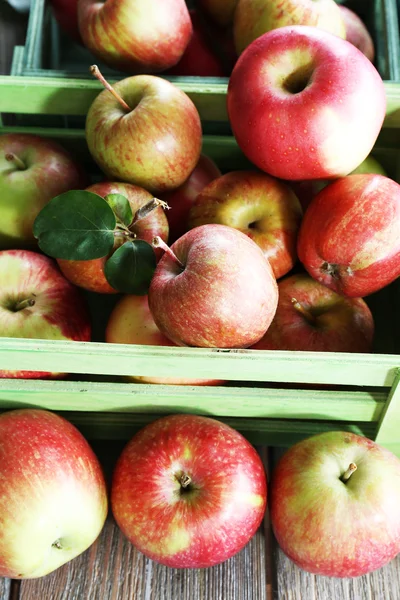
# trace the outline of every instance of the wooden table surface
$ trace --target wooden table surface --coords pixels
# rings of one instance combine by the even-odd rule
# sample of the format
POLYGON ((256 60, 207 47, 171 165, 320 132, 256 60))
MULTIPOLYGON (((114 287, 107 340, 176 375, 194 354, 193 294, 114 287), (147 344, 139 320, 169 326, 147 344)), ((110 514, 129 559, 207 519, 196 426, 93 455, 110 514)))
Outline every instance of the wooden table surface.
MULTIPOLYGON (((223 564, 213 568, 198 570, 177 570, 163 567, 143 557, 124 537, 118 529, 110 516, 98 540, 82 555, 48 576, 36 580, 12 581, 0 578, 0 600, 273 600, 400 600, 400 556, 385 567, 369 575, 360 578, 343 580, 314 576, 299 569, 285 557, 274 541, 269 524, 267 512, 263 525, 245 549, 223 564)), ((8 75, 11 64, 13 45, 24 43, 27 18, 15 12, 4 0, 0 0, 0 73, 8 75)), ((108 469, 112 468, 112 462, 119 449, 110 443, 97 449, 108 469)), ((259 451, 267 468, 270 454, 265 447, 259 451)))

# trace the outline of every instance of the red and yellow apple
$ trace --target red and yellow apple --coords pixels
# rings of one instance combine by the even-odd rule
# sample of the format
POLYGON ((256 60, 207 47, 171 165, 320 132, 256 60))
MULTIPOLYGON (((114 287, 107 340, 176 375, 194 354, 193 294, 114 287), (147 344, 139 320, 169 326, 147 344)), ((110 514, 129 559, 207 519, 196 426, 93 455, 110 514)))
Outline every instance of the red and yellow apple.
POLYGON ((262 170, 274 176, 287 180, 330 179, 347 175, 361 163, 371 151, 382 126, 386 108, 385 90, 381 77, 370 61, 352 44, 334 35, 314 27, 295 26, 278 28, 263 35, 253 42, 238 59, 229 81, 227 103, 229 118, 235 138, 247 158, 262 170))
MULTIPOLYGON (((26 250, 5 250, 0 252, 0 337, 82 341, 91 341, 91 324, 86 304, 78 289, 63 276, 53 260, 39 253, 26 250)), ((32 379, 39 378, 57 377, 61 374, 36 371, 20 370, 16 371, 0 370, 0 377, 32 379)))
POLYGON ((216 179, 207 185, 197 197, 190 210, 188 223, 191 228, 210 223, 216 223, 232 227, 244 233, 259 246, 270 263, 277 280, 291 270, 297 260, 296 244, 297 234, 302 216, 301 205, 292 190, 282 182, 266 174, 253 171, 232 171, 216 179))
POLYGON ((0 135, 0 249, 11 249, 27 247, 36 248, 37 244, 32 230, 34 221, 39 212, 53 197, 73 189, 80 189, 88 184, 88 179, 79 165, 69 153, 57 143, 52 140, 39 136, 30 134, 11 133, 0 135))
POLYGON ((261 459, 253 447, 239 432, 216 420, 202 416, 177 414, 159 419, 146 426, 131 439, 118 459, 113 475, 111 493, 111 507, 117 523, 130 542, 148 557, 162 564, 176 568, 205 568, 223 562, 241 550, 255 534, 263 518, 267 500, 266 477, 261 459))
POLYGON ((78 18, 80 34, 85 45, 93 54, 109 66, 132 74, 139 73, 153 73, 162 71, 176 64, 183 54, 191 38, 192 26, 185 0, 109 0, 103 3, 96 0, 78 0, 78 18))
POLYGON ((37 578, 48 574, 82 553, 95 541, 102 529, 107 515, 108 505, 106 486, 100 464, 89 444, 78 430, 64 418, 48 411, 36 409, 21 409, 6 412, 0 415, 0 518, 2 525, 2 533, 0 539, 0 576, 15 579, 37 578))
POLYGON ((266 333, 260 341, 251 348, 255 349, 272 350, 308 351, 329 352, 371 352, 374 333, 374 322, 372 314, 366 302, 360 298, 347 298, 331 290, 313 279, 307 274, 300 273, 286 277, 278 282, 278 288, 279 296, 278 305, 274 318, 266 333))
POLYGON ((346 40, 354 45, 372 62, 373 62, 375 54, 374 44, 371 36, 366 26, 360 17, 351 9, 344 5, 340 5, 339 8, 344 22, 346 34, 346 40))
POLYGON ((110 180, 123 181, 141 186, 154 193, 166 192, 183 184, 196 166, 201 153, 202 133, 200 118, 196 107, 187 95, 175 85, 163 78, 149 75, 139 75, 121 80, 113 86, 120 99, 116 99, 110 91, 104 90, 95 99, 89 109, 86 120, 86 138, 89 150, 93 158, 110 180))
POLYGON ((300 228, 298 240, 298 257, 313 278, 340 294, 350 297, 361 297, 366 296, 386 286, 400 276, 400 185, 386 176, 371 174, 355 174, 340 179, 330 184, 317 194, 305 212, 300 228))
POLYGON ((258 341, 267 330, 275 313, 278 299, 277 283, 271 267, 259 246, 243 233, 231 227, 215 224, 208 224, 194 228, 178 239, 159 261, 149 288, 149 306, 155 322, 161 332, 178 345, 225 348, 241 348, 250 346, 258 341))
POLYGON ((294 445, 286 452, 273 470, 270 485, 270 516, 273 530, 278 543, 287 556, 301 568, 312 573, 332 577, 357 577, 383 567, 400 552, 400 461, 398 457, 369 439, 353 433, 341 431, 333 431, 313 436, 294 445))
POLYGON ((256 39, 268 31, 287 26, 311 26, 331 33, 342 38, 346 37, 344 21, 339 7, 334 0, 238 0, 234 14, 233 29, 235 44, 238 55, 256 39))

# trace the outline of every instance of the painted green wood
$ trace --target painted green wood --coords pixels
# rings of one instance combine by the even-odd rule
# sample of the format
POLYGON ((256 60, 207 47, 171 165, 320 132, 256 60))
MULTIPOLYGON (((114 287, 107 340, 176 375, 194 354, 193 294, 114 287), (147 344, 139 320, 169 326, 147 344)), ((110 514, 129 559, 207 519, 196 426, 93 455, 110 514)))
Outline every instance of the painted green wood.
MULTIPOLYGON (((255 419, 224 417, 214 417, 228 424, 239 431, 255 445, 278 446, 287 447, 306 437, 320 432, 337 430, 350 431, 373 439, 376 431, 376 425, 368 423, 358 423, 334 422, 292 421, 268 419, 255 419)), ((148 423, 159 417, 170 413, 166 411, 155 414, 113 413, 61 411, 56 411, 76 425, 88 440, 128 440, 137 431, 148 423)))
POLYGON ((61 372, 104 375, 180 376, 202 378, 211 378, 244 381, 287 382, 368 386, 392 386, 395 376, 400 365, 400 357, 396 355, 385 355, 249 350, 227 350, 179 347, 167 347, 80 342, 0 338, 0 369, 61 372))
MULTIPOLYGON (((8 76, 1 76, 0 81, 0 112, 32 114, 65 115, 85 115, 94 99, 102 89, 101 84, 96 80, 63 79, 8 76)), ((202 119, 208 121, 227 121, 226 102, 227 83, 216 83, 210 84, 180 81, 175 84, 189 95, 196 106, 202 119)), ((400 89, 398 95, 398 102, 400 107, 400 89)))
POLYGON ((363 422, 377 423, 384 409, 388 394, 383 391, 351 391, 347 390, 285 389, 263 387, 201 386, 183 386, 128 383, 69 381, 0 380, 0 409, 34 406, 59 411, 70 410, 74 411, 156 413, 161 411, 193 413, 214 416, 261 418, 363 422))
MULTIPOLYGON (((0 76, 0 112, 8 113, 63 115, 85 115, 93 100, 102 89, 101 84, 95 80, 44 78, 9 76, 0 76)), ((226 99, 227 83, 205 83, 177 81, 177 85, 186 92, 196 105, 203 120, 210 121, 227 121, 226 99)), ((392 82, 384 82, 387 100, 387 109, 384 127, 400 128, 400 85, 392 82)))
POLYGON ((376 441, 383 446, 387 446, 393 449, 400 446, 400 368, 396 375, 384 409, 380 417, 377 430, 376 441))

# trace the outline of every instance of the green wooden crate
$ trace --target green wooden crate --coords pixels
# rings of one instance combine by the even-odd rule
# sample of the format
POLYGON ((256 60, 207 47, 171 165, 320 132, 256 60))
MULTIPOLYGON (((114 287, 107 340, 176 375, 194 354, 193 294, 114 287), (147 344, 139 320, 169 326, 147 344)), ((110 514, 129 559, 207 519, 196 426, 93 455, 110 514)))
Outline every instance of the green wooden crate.
MULTIPOLYGON (((400 455, 400 318, 398 308, 400 301, 400 280, 367 298, 375 318, 376 336, 373 355, 351 354, 231 350, 121 345, 112 345, 102 342, 105 321, 117 297, 87 294, 94 321, 94 342, 88 343, 0 338, 0 369, 18 370, 63 371, 72 374, 65 381, 0 380, 0 410, 18 407, 37 406, 60 412, 79 426, 89 438, 126 439, 140 426, 159 415, 175 412, 187 412, 208 415, 223 420, 244 433, 252 442, 273 445, 287 445, 319 431, 343 429, 360 433, 377 440, 400 455), (184 373, 186 377, 226 379, 226 386, 206 387, 134 384, 123 382, 125 375, 180 376, 184 373)), ((3 77, 0 81, 0 113, 42 113, 84 115, 90 102, 99 89, 97 82, 65 81, 3 77)), ((398 86, 387 84, 387 91, 390 98, 388 118, 393 127, 387 128, 373 152, 394 179, 400 180, 400 154, 398 150, 399 110, 393 105, 399 93, 398 86)), ((204 136, 203 151, 216 160, 223 170, 243 168, 247 164, 233 137, 204 136)), ((58 139, 73 151, 90 169, 90 161, 82 129, 1 127, 0 131, 30 131, 58 139)), ((221 110, 217 97, 207 108, 211 110, 221 110)))
MULTIPOLYGON (((27 76, 74 78, 90 78, 88 67, 93 61, 93 56, 87 50, 71 40, 61 32, 56 21, 53 17, 51 9, 46 0, 32 0, 28 30, 25 47, 17 47, 13 68, 13 74, 27 76)), ((376 51, 376 59, 375 64, 383 79, 389 81, 400 81, 400 51, 398 17, 396 0, 341 0, 341 3, 353 9, 364 21, 372 36, 376 51)), ((184 84, 190 82, 200 85, 228 82, 223 78, 175 77, 166 77, 174 81, 179 81, 184 84)), ((127 75, 112 70, 105 65, 100 65, 104 73, 112 79, 120 78, 127 75)))

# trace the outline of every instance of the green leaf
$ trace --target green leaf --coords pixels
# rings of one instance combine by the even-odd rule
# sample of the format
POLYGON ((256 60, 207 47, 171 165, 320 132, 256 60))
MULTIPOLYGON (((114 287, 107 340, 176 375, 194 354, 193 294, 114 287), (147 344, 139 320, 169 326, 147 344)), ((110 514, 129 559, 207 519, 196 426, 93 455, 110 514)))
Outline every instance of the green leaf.
POLYGON ((104 272, 107 280, 112 287, 120 292, 130 294, 139 295, 143 295, 147 294, 150 283, 153 276, 156 265, 156 259, 154 251, 150 244, 142 240, 132 240, 124 244, 114 252, 105 264, 104 272))
POLYGON ((114 243, 114 230, 116 226, 116 218, 112 209, 101 196, 85 190, 74 190, 62 194, 52 199, 40 212, 34 221, 33 234, 38 240, 38 244, 41 250, 51 257, 72 260, 87 260, 104 257, 112 250, 114 243))
POLYGON ((132 223, 133 215, 131 207, 127 198, 121 194, 116 193, 114 194, 110 194, 105 197, 106 201, 112 209, 118 221, 128 227, 132 223))

